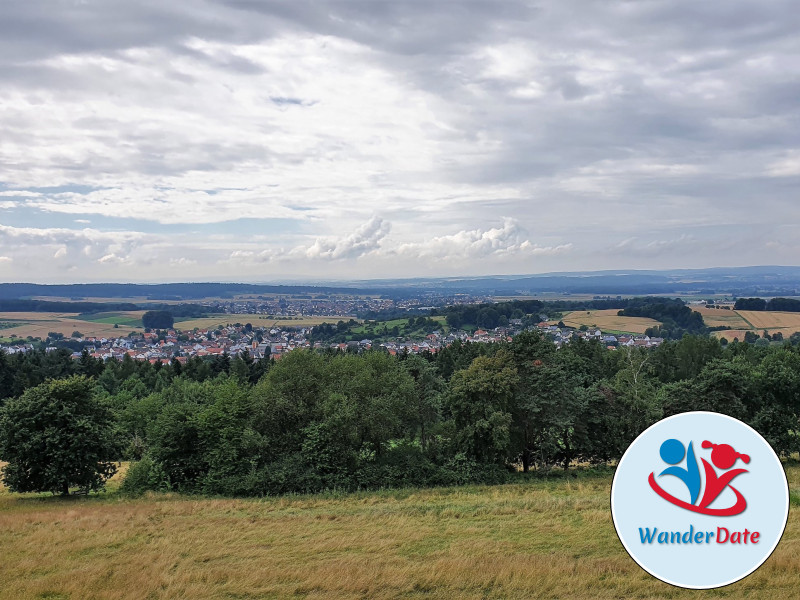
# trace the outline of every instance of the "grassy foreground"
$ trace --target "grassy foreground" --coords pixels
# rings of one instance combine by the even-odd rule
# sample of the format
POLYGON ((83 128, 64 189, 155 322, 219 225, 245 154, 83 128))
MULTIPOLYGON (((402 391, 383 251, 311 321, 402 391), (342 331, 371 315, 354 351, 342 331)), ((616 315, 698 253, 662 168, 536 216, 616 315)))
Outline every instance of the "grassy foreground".
MULTIPOLYGON (((19 599, 161 598, 172 599, 238 598, 572 598, 795 597, 800 586, 800 519, 792 512, 781 544, 764 566, 745 580, 717 591, 697 592, 677 589, 653 579, 631 562, 614 533, 609 510, 610 475, 582 476, 576 479, 527 481, 522 484, 245 500, 195 498, 164 494, 129 500, 113 491, 103 495, 68 500, 0 491, 0 598, 19 599)), ((794 497, 800 482, 800 466, 787 468, 794 497)))

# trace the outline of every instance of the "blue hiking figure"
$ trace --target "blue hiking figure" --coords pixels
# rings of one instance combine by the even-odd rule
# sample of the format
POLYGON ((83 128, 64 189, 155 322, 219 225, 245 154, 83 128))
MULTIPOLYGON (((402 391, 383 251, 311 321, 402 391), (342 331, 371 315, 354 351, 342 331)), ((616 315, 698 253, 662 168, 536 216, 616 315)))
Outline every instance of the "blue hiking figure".
POLYGON ((659 476, 668 475, 672 475, 677 477, 683 481, 689 490, 691 499, 690 502, 693 506, 698 498, 701 486, 700 472, 691 441, 688 447, 688 453, 685 449, 683 443, 676 439, 668 439, 661 444, 660 451, 660 456, 667 464, 676 465, 682 461, 685 454, 686 458, 686 468, 675 466, 671 466, 661 472, 659 476))

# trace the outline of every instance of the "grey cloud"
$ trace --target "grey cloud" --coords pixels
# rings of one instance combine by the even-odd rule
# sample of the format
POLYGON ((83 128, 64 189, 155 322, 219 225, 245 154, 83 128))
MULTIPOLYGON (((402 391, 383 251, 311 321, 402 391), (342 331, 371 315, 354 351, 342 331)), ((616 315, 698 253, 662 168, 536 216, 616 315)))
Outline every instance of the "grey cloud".
MULTIPOLYGON (((796 153, 800 147, 800 12, 792 0, 708 2, 666 0, 565 3, 495 2, 205 0, 191 3, 66 1, 26 2, 13 0, 0 7, 0 92, 4 99, 0 156, 6 180, 17 188, 77 183, 124 189, 142 180, 142 189, 201 189, 239 187, 253 191, 247 206, 307 206, 316 227, 310 241, 291 243, 288 251, 243 249, 252 257, 292 256, 342 262, 385 257, 393 232, 411 253, 442 255, 465 246, 481 256, 498 254, 483 236, 497 229, 497 249, 518 248, 528 239, 511 226, 486 226, 501 214, 515 216, 517 227, 540 231, 540 218, 553 227, 541 249, 570 247, 569 256, 588 243, 574 234, 599 222, 612 240, 631 238, 631 231, 652 228, 650 218, 667 219, 674 230, 659 232, 657 240, 681 240, 679 230, 694 223, 773 224, 798 218, 796 153), (339 119, 355 102, 364 121, 339 119), (325 88, 308 84, 325 75, 337 78, 325 88), (52 122, 46 121, 53 105, 64 109, 52 122), (351 96, 362 72, 367 85, 351 96), (357 227, 376 211, 393 222, 375 218, 357 227), (273 196, 262 191, 279 184, 273 196), (764 209, 751 216, 754 202, 764 209)), ((641 233, 630 248, 669 264, 669 255, 685 260, 715 260, 714 250, 696 257, 682 252, 694 242, 651 245, 641 233)), ((592 240, 598 263, 627 257, 605 241, 592 240)), ((80 200, 51 196, 27 204, 51 209, 80 200)), ((222 192, 207 208, 222 215, 230 196, 222 192)), ((709 233, 694 233, 701 248, 709 233)), ((153 209, 152 218, 168 218, 153 209)))

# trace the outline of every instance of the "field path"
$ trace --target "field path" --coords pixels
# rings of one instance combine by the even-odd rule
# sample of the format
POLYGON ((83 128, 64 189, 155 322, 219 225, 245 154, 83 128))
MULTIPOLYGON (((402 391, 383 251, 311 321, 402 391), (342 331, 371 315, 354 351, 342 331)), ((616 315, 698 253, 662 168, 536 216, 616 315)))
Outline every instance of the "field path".
POLYGON ((741 312, 737 311, 736 310, 736 314, 738 314, 751 328, 755 330, 756 328, 753 324, 753 323, 748 320, 741 312))

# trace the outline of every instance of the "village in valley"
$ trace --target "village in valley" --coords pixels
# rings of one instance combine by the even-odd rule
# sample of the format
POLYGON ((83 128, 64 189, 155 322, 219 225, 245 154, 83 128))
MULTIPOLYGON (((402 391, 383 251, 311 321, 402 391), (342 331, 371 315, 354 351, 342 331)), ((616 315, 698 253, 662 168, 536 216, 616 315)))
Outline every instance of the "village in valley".
MULTIPOLYGON (((252 359, 278 358, 295 349, 309 349, 348 352, 360 352, 376 349, 395 355, 401 353, 418 354, 428 352, 433 354, 457 341, 464 343, 495 343, 511 341, 514 336, 525 330, 535 330, 550 338, 556 346, 560 347, 577 339, 596 340, 611 350, 621 347, 651 347, 660 345, 664 339, 640 334, 613 334, 590 328, 584 331, 543 321, 531 326, 524 326, 521 319, 512 319, 508 326, 491 329, 477 329, 472 332, 461 330, 434 330, 424 336, 390 341, 376 341, 366 338, 344 342, 330 343, 314 340, 314 327, 276 326, 255 328, 249 323, 183 331, 175 328, 134 333, 119 337, 82 337, 74 340, 82 344, 91 357, 104 360, 122 360, 126 355, 135 360, 166 363, 175 360, 182 363, 193 357, 206 358, 225 355, 232 357, 247 353, 252 359)), ((2 347, 9 354, 34 350, 33 342, 22 342, 2 347)), ((75 351, 72 358, 79 359, 83 353, 75 351)), ((59 346, 47 346, 46 350, 55 351, 59 346)))

